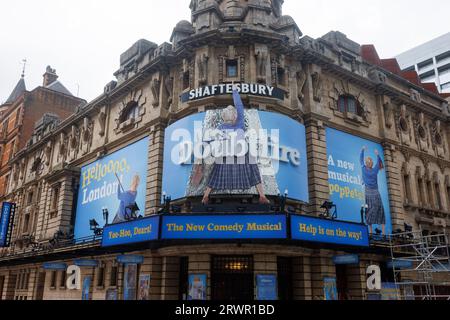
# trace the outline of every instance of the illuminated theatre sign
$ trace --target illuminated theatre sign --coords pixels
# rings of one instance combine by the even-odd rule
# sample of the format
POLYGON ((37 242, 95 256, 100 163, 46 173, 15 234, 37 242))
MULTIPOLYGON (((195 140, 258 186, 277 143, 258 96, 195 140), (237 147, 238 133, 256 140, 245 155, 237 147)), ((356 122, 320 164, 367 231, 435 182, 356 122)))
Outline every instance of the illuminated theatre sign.
MULTIPOLYGON (((233 84, 217 84, 215 85, 207 86, 194 89, 181 95, 181 100, 184 104, 184 102, 192 101, 209 97, 214 96, 224 95, 228 95, 232 94, 233 84)), ((285 92, 280 89, 275 87, 262 84, 254 84, 243 83, 239 84, 235 84, 239 93, 244 94, 266 97, 278 99, 283 101, 285 92)))

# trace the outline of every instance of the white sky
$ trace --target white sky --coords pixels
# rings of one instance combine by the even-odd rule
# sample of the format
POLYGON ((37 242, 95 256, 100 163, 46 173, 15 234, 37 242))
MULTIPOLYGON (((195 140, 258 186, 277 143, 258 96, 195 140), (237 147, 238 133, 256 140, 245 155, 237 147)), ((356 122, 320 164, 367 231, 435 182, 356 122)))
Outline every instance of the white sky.
MULTIPOLYGON (((61 81, 75 96, 79 90, 79 96, 89 101, 102 93, 104 85, 114 79, 113 74, 119 67, 119 56, 137 40, 144 38, 159 44, 165 41, 169 42, 173 27, 181 19, 190 20, 189 0, 18 0, 12 1, 0 0, 0 102, 5 101, 20 77, 23 57, 28 60, 26 75, 27 90, 33 89, 42 83, 42 76, 48 64, 56 69, 61 81)), ((332 30, 338 30, 344 33, 351 39, 361 44, 374 44, 382 58, 389 58, 450 31, 450 0, 444 0, 293 0, 286 0, 282 12, 293 17, 304 34, 316 38, 332 30)))

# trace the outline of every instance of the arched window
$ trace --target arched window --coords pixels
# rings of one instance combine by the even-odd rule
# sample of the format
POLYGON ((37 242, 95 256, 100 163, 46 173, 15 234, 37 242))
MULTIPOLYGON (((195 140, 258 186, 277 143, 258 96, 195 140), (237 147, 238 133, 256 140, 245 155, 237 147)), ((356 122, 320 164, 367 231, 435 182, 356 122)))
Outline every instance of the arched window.
POLYGON ((350 95, 342 95, 339 97, 338 104, 338 110, 343 113, 350 113, 355 114, 359 116, 363 116, 363 110, 360 104, 355 97, 354 97, 350 95))
POLYGON ((133 101, 129 103, 128 104, 123 111, 121 117, 121 121, 119 122, 124 122, 130 119, 134 119, 138 118, 139 114, 139 108, 138 104, 134 101, 133 101))

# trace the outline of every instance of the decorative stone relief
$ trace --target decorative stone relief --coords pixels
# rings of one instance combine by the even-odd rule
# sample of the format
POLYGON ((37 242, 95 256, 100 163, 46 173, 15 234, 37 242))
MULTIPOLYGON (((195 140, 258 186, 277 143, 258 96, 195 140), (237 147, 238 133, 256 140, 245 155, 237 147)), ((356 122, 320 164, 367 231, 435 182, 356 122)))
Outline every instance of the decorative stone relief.
POLYGON ((77 156, 79 148, 78 149, 80 142, 80 131, 74 124, 73 126, 72 124, 70 133, 68 139, 68 160, 71 161, 75 160, 77 156))
POLYGON ((376 68, 373 67, 368 70, 368 78, 377 84, 382 84, 386 83, 387 78, 385 73, 382 72, 376 68))
POLYGON ((437 156, 441 158, 445 158, 445 149, 444 136, 442 132, 442 125, 440 120, 436 120, 431 130, 432 132, 431 136, 432 144, 433 147, 437 156))
POLYGON ((416 142, 418 145, 420 150, 424 151, 428 151, 429 146, 428 141, 428 133, 427 126, 425 122, 425 117, 423 113, 420 113, 418 117, 419 118, 415 120, 415 127, 414 125, 415 132, 416 142))
POLYGON ((58 162, 65 162, 67 157, 68 152, 67 139, 65 133, 60 133, 59 139, 58 158, 58 162))
POLYGON ((417 90, 411 88, 410 91, 410 96, 411 100, 415 101, 419 103, 421 103, 422 102, 421 95, 417 90))
POLYGON ((105 135, 106 131, 106 119, 107 121, 106 107, 102 107, 99 112, 98 119, 100 130, 99 129, 99 134, 102 138, 105 135))
POLYGON ((44 153, 45 157, 44 156, 45 161, 45 165, 48 166, 49 166, 51 162, 52 148, 52 143, 50 140, 46 145, 44 149, 44 153))
POLYGON ((255 45, 256 70, 257 82, 260 83, 266 83, 267 71, 268 55, 268 51, 267 46, 263 45, 255 45))
POLYGON ((198 84, 199 87, 204 86, 206 86, 208 82, 208 64, 209 58, 206 53, 203 53, 197 58, 198 74, 199 77, 198 84))
POLYGON ((152 103, 153 107, 158 107, 160 103, 160 94, 161 82, 158 78, 154 78, 151 83, 151 90, 153 98, 153 102, 152 103))
POLYGON ((304 91, 307 80, 308 77, 306 72, 302 66, 300 66, 300 70, 296 72, 297 93, 298 100, 299 100, 302 105, 304 102, 305 94, 304 96, 304 91))
POLYGON ((167 73, 164 77, 164 86, 165 92, 167 96, 167 109, 171 109, 170 108, 173 102, 173 98, 174 82, 174 78, 169 75, 171 74, 167 73))
POLYGON ((328 91, 328 95, 332 101, 330 104, 330 108, 334 111, 335 116, 343 117, 355 123, 360 124, 368 125, 370 122, 370 111, 366 104, 363 93, 361 91, 357 91, 351 87, 349 82, 341 80, 342 81, 335 81, 332 89, 328 91), (342 96, 350 96, 354 98, 357 102, 361 111, 358 114, 352 113, 342 113, 339 109, 339 98, 342 96))
POLYGON ((382 99, 383 103, 383 107, 385 122, 386 128, 391 129, 394 121, 394 107, 391 102, 391 100, 389 97, 385 96, 383 96, 382 99))
POLYGON ((396 127, 397 135, 402 143, 407 146, 410 146, 412 139, 412 132, 410 124, 410 117, 407 113, 405 104, 400 106, 400 111, 397 117, 396 118, 396 127))
POLYGON ((93 130, 94 126, 91 120, 87 117, 86 116, 83 120, 83 125, 81 129, 81 142, 80 146, 81 150, 81 154, 83 155, 87 154, 91 150, 93 134, 93 130))
POLYGON ((322 81, 320 73, 316 71, 311 74, 311 77, 313 89, 313 99, 318 102, 321 102, 322 88, 322 81))

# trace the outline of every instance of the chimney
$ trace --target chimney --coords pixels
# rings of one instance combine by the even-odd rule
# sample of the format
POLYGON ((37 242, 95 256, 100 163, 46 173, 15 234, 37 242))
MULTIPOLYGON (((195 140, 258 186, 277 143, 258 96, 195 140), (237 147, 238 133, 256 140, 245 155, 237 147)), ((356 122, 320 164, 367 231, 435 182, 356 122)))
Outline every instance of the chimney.
POLYGON ((48 66, 47 65, 46 72, 43 76, 43 86, 46 87, 50 85, 55 82, 58 78, 57 73, 56 75, 56 70, 51 68, 52 67, 48 66))

